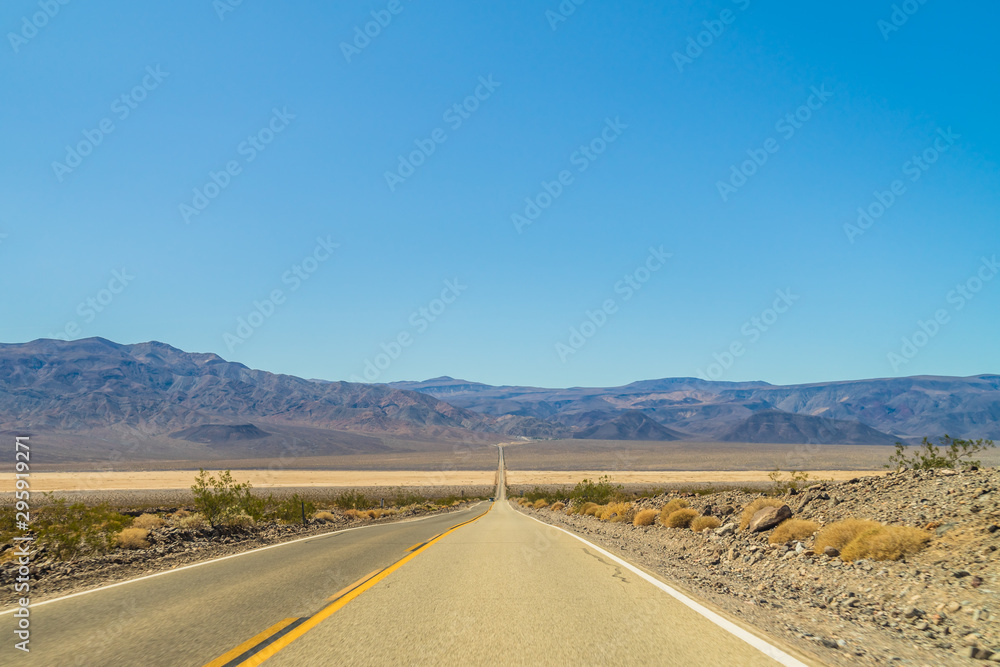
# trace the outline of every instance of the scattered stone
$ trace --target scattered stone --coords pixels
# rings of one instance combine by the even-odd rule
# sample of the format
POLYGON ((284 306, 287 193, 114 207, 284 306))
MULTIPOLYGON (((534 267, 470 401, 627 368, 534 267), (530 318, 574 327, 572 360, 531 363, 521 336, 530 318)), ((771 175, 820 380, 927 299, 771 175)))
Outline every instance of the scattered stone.
POLYGON ((760 510, 753 515, 748 527, 749 531, 754 533, 768 530, 775 527, 782 522, 792 517, 792 511, 786 504, 779 507, 767 507, 760 510))
POLYGON ((827 546, 824 550, 824 555, 831 558, 835 558, 840 556, 839 550, 831 546, 827 546))

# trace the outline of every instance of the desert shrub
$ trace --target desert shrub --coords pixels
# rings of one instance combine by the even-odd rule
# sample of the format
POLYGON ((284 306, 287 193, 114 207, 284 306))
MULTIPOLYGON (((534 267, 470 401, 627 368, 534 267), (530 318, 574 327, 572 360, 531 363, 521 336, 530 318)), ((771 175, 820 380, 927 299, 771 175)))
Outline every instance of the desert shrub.
POLYGON ((370 518, 367 512, 362 510, 349 509, 344 512, 344 515, 352 519, 361 520, 366 520, 370 518))
POLYGON ((661 523, 664 523, 669 515, 678 510, 688 507, 688 503, 685 499, 676 498, 667 502, 661 509, 659 518, 661 523))
POLYGON ((662 521, 663 525, 668 528, 688 528, 694 519, 700 515, 697 511, 691 508, 683 508, 675 511, 668 515, 664 521, 662 521))
POLYGON ((774 498, 760 497, 751 502, 743 511, 738 529, 743 530, 747 528, 754 515, 759 511, 767 507, 780 507, 785 504, 780 500, 774 498))
MULTIPOLYGON (((344 510, 353 509, 365 509, 372 503, 364 494, 358 491, 350 490, 339 493, 333 500, 333 504, 337 507, 344 510)), ((418 504, 423 503, 426 499, 422 497, 409 495, 415 498, 414 502, 405 504, 418 504)))
POLYGON ((239 510, 238 512, 228 513, 221 517, 218 524, 232 528, 248 528, 255 525, 255 519, 249 514, 239 510))
POLYGON ((690 524, 690 528, 695 532, 700 532, 706 530, 714 529, 720 526, 721 522, 718 518, 711 516, 698 516, 693 519, 690 524))
POLYGON ((584 504, 590 502, 601 504, 606 504, 612 500, 620 498, 623 492, 623 487, 612 483, 609 477, 605 475, 595 482, 589 479, 585 479, 575 485, 569 496, 574 504, 584 504))
POLYGON ((588 508, 582 513, 586 516, 593 516, 600 519, 599 514, 603 512, 603 506, 595 503, 589 503, 584 506, 588 508))
POLYGON ((47 546, 59 559, 70 559, 83 553, 102 553, 113 547, 118 533, 130 525, 132 519, 114 511, 105 503, 90 508, 82 503, 69 504, 65 499, 55 499, 34 514, 32 524, 39 544, 47 546))
POLYGON ((336 515, 328 511, 318 511, 312 517, 314 520, 321 521, 325 523, 330 522, 336 522, 336 515))
POLYGON ((383 510, 379 509, 373 509, 368 511, 367 513, 370 519, 380 519, 384 514, 383 510))
POLYGON ((175 520, 175 525, 181 529, 192 530, 198 530, 204 528, 208 525, 203 515, 199 513, 194 513, 175 520))
POLYGON ((784 521, 773 530, 769 538, 770 544, 784 544, 791 541, 798 540, 804 540, 812 536, 819 528, 819 524, 813 521, 792 518, 784 521))
POLYGON ((825 526, 816 537, 813 548, 816 553, 822 553, 829 546, 841 551, 855 538, 862 533, 882 525, 872 520, 846 519, 825 526))
POLYGON ((155 515, 144 513, 132 521, 132 527, 138 529, 155 529, 163 526, 167 523, 163 519, 155 515))
POLYGON ((264 501, 252 496, 252 486, 249 482, 239 483, 233 478, 230 470, 222 471, 217 479, 201 468, 194 484, 191 488, 195 498, 195 506, 213 528, 221 524, 230 525, 243 522, 242 515, 252 518, 260 517, 263 512, 264 501))
POLYGON ((564 509, 565 508, 565 504, 561 502, 556 502, 551 505, 550 509, 553 511, 560 511, 564 509))
POLYGON ((635 510, 631 503, 625 502, 617 502, 607 505, 601 517, 602 520, 616 523, 621 522, 632 522, 635 514, 635 510))
POLYGON ((889 560, 898 560, 903 557, 920 551, 931 538, 931 534, 927 531, 912 527, 902 526, 884 526, 880 525, 861 532, 845 545, 841 552, 841 558, 846 561, 852 561, 862 559, 868 559, 880 561, 889 560))
POLYGON ((542 509, 548 506, 548 502, 544 499, 538 499, 532 505, 534 509, 542 509))
POLYGON ((784 495, 793 490, 797 491, 801 488, 809 483, 809 473, 793 470, 788 472, 789 478, 783 479, 783 472, 777 467, 767 475, 772 483, 772 487, 770 491, 771 495, 784 495))
POLYGON ((118 546, 125 549, 142 549, 147 548, 151 545, 148 540, 149 530, 142 528, 132 527, 134 528, 126 528, 116 535, 116 541, 118 546))
POLYGON ((592 517, 594 509, 599 506, 592 502, 588 502, 581 505, 577 506, 575 510, 578 514, 586 516, 591 515, 592 517))
POLYGON ((304 505, 304 515, 309 516, 316 512, 316 507, 313 502, 305 500, 296 493, 289 497, 278 499, 270 493, 264 502, 265 508, 263 515, 265 518, 285 523, 297 523, 302 521, 304 505))
POLYGON ((633 526, 648 526, 654 524, 659 513, 656 509, 646 509, 636 513, 633 522, 633 526))
POLYGON ((175 523, 187 517, 191 516, 191 512, 184 509, 179 509, 170 516, 171 521, 175 522, 175 523))
POLYGON ((897 470, 910 469, 918 470, 944 468, 955 468, 962 464, 970 466, 981 466, 981 461, 970 458, 976 454, 995 447, 993 440, 967 440, 951 437, 946 434, 939 439, 940 447, 933 444, 925 436, 921 444, 911 456, 907 456, 908 447, 900 442, 896 443, 895 452, 884 467, 897 470))

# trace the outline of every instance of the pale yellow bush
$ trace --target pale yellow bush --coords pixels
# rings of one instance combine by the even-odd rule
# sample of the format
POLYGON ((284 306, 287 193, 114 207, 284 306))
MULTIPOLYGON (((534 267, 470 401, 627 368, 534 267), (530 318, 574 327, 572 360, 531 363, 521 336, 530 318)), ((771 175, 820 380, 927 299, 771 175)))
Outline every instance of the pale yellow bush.
POLYGON ((201 513, 193 513, 175 520, 176 525, 181 529, 190 530, 196 530, 208 527, 207 521, 201 513))
POLYGON ((751 502, 744 510, 741 516, 739 527, 740 531, 746 529, 754 515, 759 511, 767 507, 780 507, 786 503, 776 499, 765 497, 760 497, 751 502))
POLYGON ((656 509, 646 509, 636 513, 633 523, 634 526, 649 526, 654 524, 659 513, 656 509))
POLYGON ((542 509, 548 506, 548 502, 547 501, 543 499, 538 499, 540 500, 535 501, 534 506, 533 504, 534 509, 542 509))
POLYGON ((596 503, 591 502, 587 502, 578 508, 578 513, 585 516, 593 516, 594 512, 598 506, 596 503))
POLYGON ((564 509, 565 508, 565 504, 561 502, 556 502, 551 505, 550 508, 551 511, 560 511, 564 509))
POLYGON ((717 528, 721 525, 721 521, 717 518, 712 516, 698 516, 691 521, 690 528, 695 532, 717 528))
POLYGON ((880 561, 890 560, 894 561, 906 556, 919 552, 931 539, 931 533, 917 528, 904 526, 880 526, 862 532, 847 544, 841 552, 841 558, 846 561, 865 559, 880 561))
POLYGON ((841 551, 861 533, 878 528, 881 524, 872 520, 847 519, 827 525, 819 532, 814 543, 813 549, 817 554, 822 554, 826 547, 830 546, 841 551))
POLYGON ((666 519, 675 511, 686 508, 690 505, 688 503, 685 499, 677 498, 669 501, 662 507, 659 516, 659 520, 661 524, 665 524, 666 519))
POLYGON ((141 549, 148 548, 150 544, 147 539, 149 534, 149 530, 142 528, 126 528, 116 536, 116 540, 119 547, 127 549, 141 549))
POLYGON ((698 511, 691 508, 683 508, 673 512, 662 522, 665 527, 670 528, 688 528, 694 519, 699 516, 698 511))
POLYGON ((609 503, 601 518, 602 520, 616 523, 621 522, 625 522, 629 523, 633 521, 635 514, 635 510, 631 503, 625 502, 609 503))
POLYGON ((336 521, 336 515, 328 511, 318 511, 313 515, 313 519, 327 523, 336 521))
POLYGON ((819 524, 813 521, 793 518, 785 520, 774 529, 769 538, 770 544, 784 544, 796 540, 800 541, 809 538, 819 530, 819 524))

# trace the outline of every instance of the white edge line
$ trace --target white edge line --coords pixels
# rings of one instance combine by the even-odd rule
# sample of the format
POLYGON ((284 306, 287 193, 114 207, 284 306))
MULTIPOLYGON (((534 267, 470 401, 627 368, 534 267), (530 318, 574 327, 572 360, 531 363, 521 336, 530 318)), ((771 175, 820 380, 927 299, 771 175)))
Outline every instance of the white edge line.
POLYGON ((713 611, 630 563, 568 530, 545 522, 521 512, 516 512, 543 525, 561 531, 586 544, 670 595, 686 606, 786 667, 810 667, 805 664, 787 653, 713 611))
MULTIPOLYGON (((65 600, 162 576, 263 551, 302 542, 358 530, 386 525, 410 523, 428 519, 443 515, 432 514, 427 516, 380 524, 372 524, 364 526, 358 526, 310 536, 257 548, 239 553, 208 560, 131 579, 35 603, 30 604, 30 609, 65 600)), ((0 616, 12 614, 21 607, 15 606, 9 610, 0 612, 0 616)), ((481 502, 459 511, 471 510, 485 501, 481 502)))

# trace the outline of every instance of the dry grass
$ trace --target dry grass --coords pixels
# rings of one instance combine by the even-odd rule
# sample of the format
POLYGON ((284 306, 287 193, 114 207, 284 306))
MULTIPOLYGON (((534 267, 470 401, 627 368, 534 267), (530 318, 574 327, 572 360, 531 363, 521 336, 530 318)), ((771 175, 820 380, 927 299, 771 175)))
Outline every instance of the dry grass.
POLYGON ((564 509, 565 508, 565 504, 561 502, 556 502, 551 505, 550 508, 553 511, 560 511, 564 509))
POLYGON ((577 513, 584 516, 589 515, 593 515, 593 511, 599 506, 595 503, 591 502, 587 502, 576 509, 577 513))
POLYGON ((690 528, 695 532, 700 532, 706 530, 714 529, 720 526, 721 522, 718 518, 711 516, 698 516, 691 521, 690 528))
POLYGON ((208 526, 208 523, 202 514, 199 513, 189 514, 178 519, 175 513, 175 524, 180 528, 188 530, 196 530, 204 528, 208 526))
POLYGON ((175 523, 190 516, 191 516, 191 512, 184 509, 179 509, 171 515, 171 520, 175 523))
POLYGON ((688 528, 694 519, 700 515, 696 510, 689 508, 682 508, 673 512, 660 522, 667 528, 688 528))
POLYGON ((635 510, 631 503, 625 502, 619 502, 615 503, 609 503, 605 511, 602 515, 602 520, 614 523, 623 522, 631 523, 635 515, 635 510))
POLYGON ((677 498, 678 499, 673 499, 667 502, 661 509, 659 517, 661 524, 664 524, 668 516, 677 510, 687 508, 689 505, 687 501, 683 499, 677 498))
POLYGON ((599 519, 603 513, 605 506, 592 503, 588 503, 588 505, 593 505, 583 513, 587 516, 593 516, 599 519))
POLYGON ((149 531, 143 528, 126 528, 117 535, 116 540, 119 547, 126 549, 144 549, 150 546, 148 539, 149 531))
POLYGON ((749 504, 744 510, 741 516, 739 527, 740 530, 745 530, 748 526, 754 515, 759 511, 767 507, 773 507, 778 508, 785 504, 781 500, 765 497, 760 497, 749 504))
POLYGON ((819 530, 819 524, 813 521, 792 518, 785 520, 774 529, 769 538, 770 544, 784 544, 796 540, 800 541, 809 538, 819 530))
POLYGON ((317 511, 312 517, 314 520, 321 521, 325 523, 330 522, 336 522, 336 515, 331 512, 327 511, 317 511))
POLYGON ((905 526, 881 526, 861 532, 841 550, 841 558, 846 561, 852 561, 862 559, 869 559, 879 561, 889 560, 894 561, 919 551, 931 540, 931 533, 917 528, 905 526))
POLYGON ((353 509, 349 509, 344 512, 344 515, 352 519, 361 520, 365 520, 370 518, 367 512, 353 509))
POLYGON ((152 514, 143 514, 133 520, 132 527, 150 530, 164 526, 167 523, 161 518, 152 514))
POLYGON ((535 501, 534 506, 533 504, 534 509, 542 509, 548 507, 548 503, 547 501, 543 499, 538 499, 540 500, 535 501))
POLYGON ((828 525, 819 532, 814 543, 813 549, 817 554, 822 554, 826 547, 830 546, 841 552, 853 540, 862 533, 880 527, 880 523, 870 520, 846 519, 828 525))
POLYGON ((643 510, 637 513, 632 521, 632 526, 652 526, 656 521, 656 517, 660 513, 655 510, 643 510))

